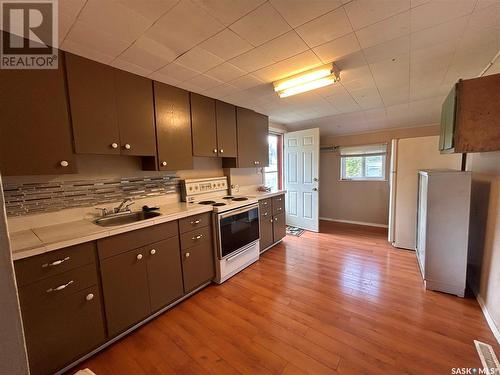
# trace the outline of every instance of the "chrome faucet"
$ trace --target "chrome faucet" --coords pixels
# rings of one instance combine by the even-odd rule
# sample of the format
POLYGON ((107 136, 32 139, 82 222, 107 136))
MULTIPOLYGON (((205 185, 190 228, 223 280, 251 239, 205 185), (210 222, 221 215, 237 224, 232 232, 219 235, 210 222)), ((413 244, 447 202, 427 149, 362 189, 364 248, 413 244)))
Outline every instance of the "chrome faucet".
POLYGON ((127 198, 123 200, 118 207, 116 207, 113 209, 114 213, 117 213, 130 211, 130 206, 135 203, 132 199, 128 198, 127 198))

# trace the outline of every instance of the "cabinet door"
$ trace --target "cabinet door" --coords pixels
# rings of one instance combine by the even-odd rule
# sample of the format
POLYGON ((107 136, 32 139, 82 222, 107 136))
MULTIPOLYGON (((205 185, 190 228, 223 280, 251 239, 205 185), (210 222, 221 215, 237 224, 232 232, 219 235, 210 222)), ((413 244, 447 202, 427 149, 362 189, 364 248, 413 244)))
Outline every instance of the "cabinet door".
POLYGON ((105 342, 105 332, 100 295, 98 286, 92 287, 69 294, 57 296, 50 303, 22 306, 22 315, 30 368, 30 374, 35 375, 45 375, 54 373, 105 342))
POLYGON ((104 301, 108 327, 108 333, 110 337, 115 336, 133 325, 148 316, 151 312, 148 280, 147 276, 146 259, 143 249, 138 249, 121 254, 107 259, 101 260, 101 269, 104 301))
POLYGON ((191 101, 192 140, 193 146, 193 156, 200 156, 208 157, 212 156, 218 156, 217 143, 216 118, 215 111, 215 100, 195 93, 190 93, 191 101))
POLYGON ((285 215, 283 212, 282 214, 278 214, 274 216, 273 225, 273 237, 275 243, 285 237, 286 233, 285 215))
POLYGON ((120 154, 120 143, 115 101, 114 68, 71 54, 67 54, 66 62, 70 105, 76 153, 89 154, 120 154))
POLYGON ((263 167, 268 165, 268 120, 267 116, 262 115, 248 109, 238 107, 237 110, 238 156, 238 167, 263 167))
POLYGON ((273 217, 269 215, 269 212, 265 212, 266 215, 262 214, 260 218, 260 249, 261 251, 267 248, 272 245, 274 241, 273 228, 273 217))
POLYGON ((116 110, 121 142, 121 153, 126 155, 147 156, 152 156, 156 155, 156 140, 154 119, 153 98, 153 89, 152 80, 119 70, 115 70, 116 110))
POLYGON ((237 157, 237 138, 236 115, 236 110, 235 106, 221 101, 216 101, 216 112, 217 134, 217 143, 218 155, 221 157, 237 157))
POLYGON ((207 240, 196 246, 182 250, 182 261, 184 285, 184 291, 187 293, 195 289, 199 286, 211 280, 214 276, 214 253, 211 239, 207 240))
POLYGON ((145 254, 148 258, 147 264, 150 295, 151 306, 152 312, 159 310, 183 295, 183 283, 181 267, 179 240, 178 236, 169 239, 155 243, 145 247, 145 254))
POLYGON ((0 110, 2 118, 0 122, 0 170, 3 175, 25 175, 44 174, 48 175, 70 173, 75 173, 76 169, 72 147, 71 131, 66 96, 64 69, 64 52, 59 52, 60 61, 58 70, 0 70, 0 110))
POLYGON ((168 85, 157 82, 154 82, 155 111, 159 168, 161 170, 172 170, 193 169, 191 125, 189 93, 184 90, 168 85))

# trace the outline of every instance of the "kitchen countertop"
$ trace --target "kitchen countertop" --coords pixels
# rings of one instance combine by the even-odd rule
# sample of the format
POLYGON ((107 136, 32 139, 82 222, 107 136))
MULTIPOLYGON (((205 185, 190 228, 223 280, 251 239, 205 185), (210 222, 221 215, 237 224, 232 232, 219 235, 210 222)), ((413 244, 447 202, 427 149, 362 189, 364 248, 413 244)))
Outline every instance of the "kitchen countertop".
POLYGON ((273 190, 269 192, 256 191, 250 192, 249 192, 245 194, 249 197, 259 199, 257 200, 265 199, 284 194, 286 193, 286 190, 273 190))
POLYGON ((110 227, 101 227, 87 219, 72 221, 66 223, 46 226, 9 233, 13 261, 52 251, 66 247, 142 228, 198 214, 212 211, 212 206, 196 205, 192 205, 182 202, 160 206, 159 212, 163 215, 157 217, 134 223, 110 227))

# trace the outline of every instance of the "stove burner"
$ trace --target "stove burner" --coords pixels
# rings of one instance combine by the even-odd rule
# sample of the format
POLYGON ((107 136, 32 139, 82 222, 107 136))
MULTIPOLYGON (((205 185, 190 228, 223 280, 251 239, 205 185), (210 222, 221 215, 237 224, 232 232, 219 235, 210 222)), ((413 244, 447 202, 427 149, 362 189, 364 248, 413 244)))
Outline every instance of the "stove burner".
POLYGON ((227 204, 223 203, 215 203, 211 205, 216 207, 220 206, 224 206, 227 204))
POLYGON ((215 201, 212 201, 208 200, 206 201, 201 201, 197 203, 203 205, 208 205, 215 204, 215 201))
POLYGON ((224 197, 221 198, 227 200, 229 199, 233 199, 235 197, 231 196, 226 196, 224 197))
POLYGON ((236 201, 245 201, 249 199, 245 197, 236 197, 238 198, 234 198, 231 200, 236 201))

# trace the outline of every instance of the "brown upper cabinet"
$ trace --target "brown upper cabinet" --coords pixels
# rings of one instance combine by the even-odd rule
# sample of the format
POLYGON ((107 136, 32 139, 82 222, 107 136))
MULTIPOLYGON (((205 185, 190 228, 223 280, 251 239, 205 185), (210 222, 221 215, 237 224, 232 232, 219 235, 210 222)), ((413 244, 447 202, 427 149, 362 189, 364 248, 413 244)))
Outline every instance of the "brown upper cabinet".
POLYGON ((152 80, 121 71, 110 66, 67 53, 67 65, 68 88, 74 139, 76 153, 87 154, 120 154, 142 156, 152 156, 156 155, 152 80))
POLYGON ((188 91, 165 84, 154 81, 154 95, 156 126, 158 158, 158 170, 173 170, 192 169, 193 165, 190 108, 189 92, 188 91))
POLYGON ((493 151, 500 150, 500 74, 496 74, 473 79, 461 80, 454 86, 443 104, 441 122, 440 151, 445 152, 453 152, 457 153, 493 151))
POLYGON ((237 157, 237 136, 236 113, 236 106, 220 101, 216 100, 216 113, 217 135, 217 143, 218 155, 221 157, 237 157))
POLYGON ((236 111, 237 117, 237 135, 238 155, 236 159, 224 158, 223 167, 237 167, 241 168, 250 167, 263 167, 267 166, 269 162, 268 139, 269 125, 268 116, 256 112, 248 109, 237 107, 236 111))
POLYGON ((193 156, 209 157, 218 156, 217 140, 216 111, 215 100, 195 93, 190 93, 191 105, 192 136, 193 152, 193 156))
POLYGON ((64 71, 64 53, 59 51, 59 67, 56 71, 52 69, 42 70, 0 70, 0 110, 2 118, 0 122, 0 170, 3 175, 33 175, 44 174, 49 175, 71 173, 76 173, 76 168, 72 147, 71 128, 67 105, 64 71))

